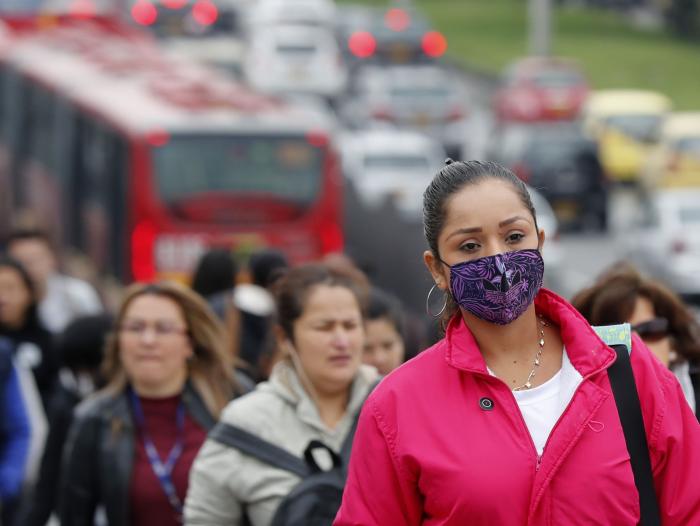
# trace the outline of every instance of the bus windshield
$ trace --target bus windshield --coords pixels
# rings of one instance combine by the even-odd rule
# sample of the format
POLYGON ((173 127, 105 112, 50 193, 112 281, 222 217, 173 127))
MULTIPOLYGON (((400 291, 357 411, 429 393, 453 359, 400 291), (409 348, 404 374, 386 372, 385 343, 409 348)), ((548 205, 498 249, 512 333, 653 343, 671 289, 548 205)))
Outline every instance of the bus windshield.
POLYGON ((194 135, 171 137, 166 144, 154 149, 155 186, 160 201, 175 214, 189 218, 225 223, 289 219, 302 213, 316 201, 321 188, 321 171, 324 149, 313 146, 304 136, 221 136, 194 135))

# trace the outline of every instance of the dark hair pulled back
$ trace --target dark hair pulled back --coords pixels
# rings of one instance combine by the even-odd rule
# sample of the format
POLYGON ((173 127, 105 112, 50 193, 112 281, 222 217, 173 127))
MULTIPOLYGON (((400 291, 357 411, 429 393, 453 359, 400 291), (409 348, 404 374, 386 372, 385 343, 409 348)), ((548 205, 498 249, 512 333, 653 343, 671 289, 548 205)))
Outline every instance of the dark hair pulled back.
POLYGON ((357 300, 360 311, 364 316, 367 292, 355 276, 340 269, 319 263, 311 263, 292 268, 273 285, 273 292, 275 297, 277 309, 277 322, 287 337, 294 343, 293 323, 302 316, 310 293, 318 285, 345 287, 350 290, 357 300))
MULTIPOLYGON (((473 160, 469 161, 455 161, 447 159, 444 167, 439 170, 423 194, 423 213, 424 233, 429 247, 435 257, 440 258, 438 239, 444 226, 447 210, 447 204, 450 198, 466 186, 475 185, 487 180, 498 180, 503 181, 511 185, 523 204, 531 213, 537 228, 536 212, 526 185, 510 170, 497 163, 473 160)), ((458 310, 458 306, 448 293, 446 307, 441 318, 443 328, 458 310)))

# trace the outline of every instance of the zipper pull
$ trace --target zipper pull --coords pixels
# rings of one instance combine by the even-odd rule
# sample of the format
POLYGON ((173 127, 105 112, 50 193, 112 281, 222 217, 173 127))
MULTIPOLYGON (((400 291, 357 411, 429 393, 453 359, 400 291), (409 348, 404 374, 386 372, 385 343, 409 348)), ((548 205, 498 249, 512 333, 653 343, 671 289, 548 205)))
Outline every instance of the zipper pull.
POLYGON ((539 471, 541 464, 542 455, 538 455, 537 457, 536 468, 536 472, 539 471))

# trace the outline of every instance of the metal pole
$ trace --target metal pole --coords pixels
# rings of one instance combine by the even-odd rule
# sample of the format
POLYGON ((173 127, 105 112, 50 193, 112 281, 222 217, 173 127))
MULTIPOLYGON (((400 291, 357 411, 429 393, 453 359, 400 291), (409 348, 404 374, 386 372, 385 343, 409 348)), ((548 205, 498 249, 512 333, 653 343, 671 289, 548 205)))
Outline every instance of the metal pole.
POLYGON ((549 56, 551 53, 551 33, 552 29, 551 18, 551 0, 529 0, 529 40, 530 54, 538 56, 549 56))

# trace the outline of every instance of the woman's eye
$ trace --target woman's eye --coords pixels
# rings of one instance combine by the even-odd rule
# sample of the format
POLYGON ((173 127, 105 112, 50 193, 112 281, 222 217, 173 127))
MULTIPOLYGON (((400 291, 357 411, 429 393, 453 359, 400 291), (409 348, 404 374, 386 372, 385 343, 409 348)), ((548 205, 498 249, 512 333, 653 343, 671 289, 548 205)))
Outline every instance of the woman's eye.
POLYGON ((508 235, 507 240, 512 243, 516 243, 520 241, 525 237, 524 234, 516 232, 517 233, 512 233, 508 235))
POLYGON ((471 251, 473 251, 477 249, 479 245, 477 243, 473 242, 469 242, 465 243, 460 246, 460 250, 471 251))

